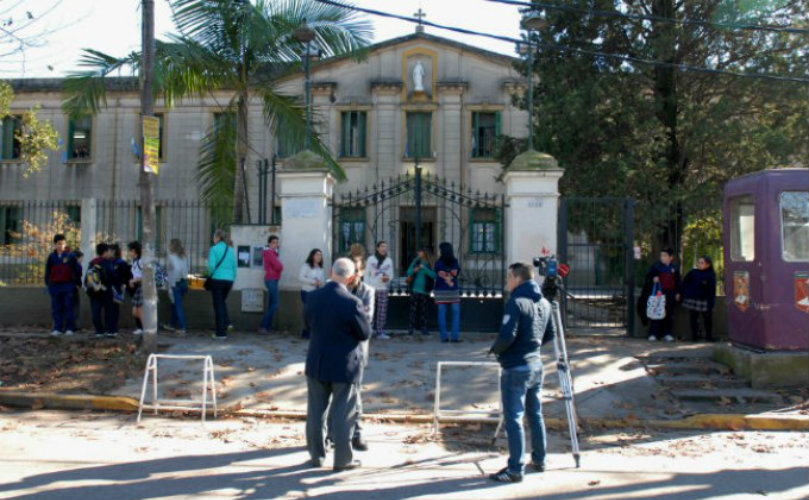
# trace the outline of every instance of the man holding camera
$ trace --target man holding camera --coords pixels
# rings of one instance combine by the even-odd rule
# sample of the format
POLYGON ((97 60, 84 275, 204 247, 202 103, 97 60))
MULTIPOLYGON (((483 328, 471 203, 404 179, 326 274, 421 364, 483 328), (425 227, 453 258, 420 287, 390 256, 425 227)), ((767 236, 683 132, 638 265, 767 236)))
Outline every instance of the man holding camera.
POLYGON ((507 288, 510 293, 499 334, 489 351, 495 354, 502 368, 501 383, 502 404, 509 449, 508 466, 490 477, 493 481, 509 483, 522 481, 525 468, 524 460, 525 434, 523 427, 523 415, 527 411, 531 434, 532 454, 529 469, 538 472, 543 472, 545 467, 546 436, 544 422, 541 412, 541 389, 544 375, 539 346, 552 340, 556 333, 550 303, 544 299, 534 278, 533 268, 526 263, 518 262, 509 266, 507 288))

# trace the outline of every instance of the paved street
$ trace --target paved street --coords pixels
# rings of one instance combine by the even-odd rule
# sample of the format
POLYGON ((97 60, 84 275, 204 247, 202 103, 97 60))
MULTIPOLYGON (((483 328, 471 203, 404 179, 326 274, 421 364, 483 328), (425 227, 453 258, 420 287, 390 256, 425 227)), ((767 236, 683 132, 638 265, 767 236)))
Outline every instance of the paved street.
POLYGON ((197 421, 148 417, 138 427, 133 417, 95 413, 31 412, 0 412, 0 461, 0 499, 53 500, 222 498, 229 499, 307 498, 337 500, 428 498, 433 499, 557 498, 594 500, 635 498, 678 499, 734 499, 753 498, 804 499, 809 497, 809 467, 805 456, 809 433, 720 432, 654 433, 612 431, 583 439, 582 469, 574 469, 571 456, 563 452, 567 441, 563 434, 552 433, 549 442, 549 470, 541 475, 528 475, 522 484, 495 485, 484 476, 505 464, 504 442, 488 447, 489 428, 445 433, 445 440, 431 440, 429 427, 370 424, 368 434, 372 450, 359 454, 365 465, 361 470, 334 474, 328 469, 309 469, 304 445, 302 422, 272 422, 250 419, 213 421, 204 426, 197 421))

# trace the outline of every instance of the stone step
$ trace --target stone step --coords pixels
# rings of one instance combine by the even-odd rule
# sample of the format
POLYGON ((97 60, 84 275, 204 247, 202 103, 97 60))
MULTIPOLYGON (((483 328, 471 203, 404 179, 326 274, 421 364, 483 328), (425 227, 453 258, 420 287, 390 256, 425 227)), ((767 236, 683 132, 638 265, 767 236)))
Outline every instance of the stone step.
POLYGON ((652 375, 668 374, 673 375, 679 374, 683 375, 694 374, 717 374, 724 375, 732 373, 730 368, 722 364, 707 360, 696 360, 694 361, 668 362, 656 364, 647 364, 646 369, 652 375))
POLYGON ((655 380, 662 385, 671 388, 715 389, 722 388, 741 388, 748 387, 748 383, 744 380, 738 378, 718 375, 708 376, 701 374, 693 374, 675 375, 665 373, 655 376, 655 380))
POLYGON ((769 403, 778 404, 783 403, 783 398, 777 393, 746 388, 715 389, 713 390, 701 389, 676 389, 671 391, 672 395, 683 401, 694 401, 711 402, 731 404, 742 403, 746 404, 761 403, 769 403))

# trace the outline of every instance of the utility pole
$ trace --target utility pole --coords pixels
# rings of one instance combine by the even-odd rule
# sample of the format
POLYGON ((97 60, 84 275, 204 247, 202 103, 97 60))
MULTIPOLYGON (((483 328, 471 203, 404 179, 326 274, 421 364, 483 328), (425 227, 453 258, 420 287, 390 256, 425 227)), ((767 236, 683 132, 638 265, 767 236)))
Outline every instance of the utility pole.
POLYGON ((142 289, 144 302, 142 311, 143 333, 141 348, 144 352, 153 353, 157 352, 157 294, 155 280, 155 252, 154 243, 155 211, 152 173, 145 171, 147 157, 145 153, 143 129, 143 118, 154 116, 153 91, 154 55, 154 0, 142 0, 142 58, 140 76, 141 82, 141 158, 139 176, 142 229, 142 253, 141 260, 143 267, 142 289))

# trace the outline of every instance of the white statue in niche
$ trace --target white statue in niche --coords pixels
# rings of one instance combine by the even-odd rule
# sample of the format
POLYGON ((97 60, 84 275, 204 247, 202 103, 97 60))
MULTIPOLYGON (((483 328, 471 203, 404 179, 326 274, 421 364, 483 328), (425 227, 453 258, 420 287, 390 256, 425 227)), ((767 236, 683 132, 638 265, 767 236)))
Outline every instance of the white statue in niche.
POLYGON ((425 71, 421 61, 417 61, 413 69, 413 74, 414 92, 425 92, 423 81, 425 71))

